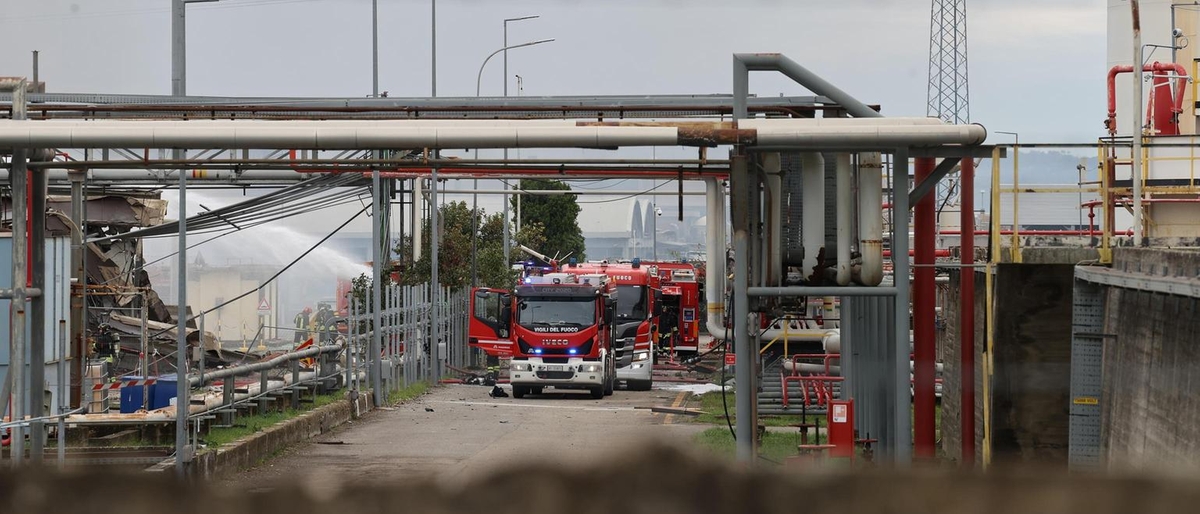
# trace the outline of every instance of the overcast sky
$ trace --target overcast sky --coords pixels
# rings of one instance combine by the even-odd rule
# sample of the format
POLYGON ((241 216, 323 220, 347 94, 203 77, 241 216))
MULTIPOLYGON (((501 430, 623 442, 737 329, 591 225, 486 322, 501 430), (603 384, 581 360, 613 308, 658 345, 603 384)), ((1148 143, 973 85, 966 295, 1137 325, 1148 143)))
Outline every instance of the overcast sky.
MULTIPOLYGON (((556 37, 553 43, 509 52, 510 75, 523 75, 525 95, 713 93, 730 91, 732 52, 782 52, 866 102, 881 104, 887 115, 925 115, 930 1, 924 0, 752 1, 679 0, 535 1, 441 0, 438 4, 438 94, 474 96, 477 72, 485 56, 502 46, 502 18, 536 14, 542 18, 509 24, 509 43, 556 37)), ((1087 141, 1099 135, 1104 114, 1105 8, 1104 0, 972 0, 968 9, 972 118, 993 130, 1017 131, 1028 141, 1087 141)), ((371 3, 367 0, 224 0, 188 6, 188 93, 210 95, 366 96, 371 92, 371 3)), ((41 76, 55 92, 170 93, 169 0, 0 0, 0 75, 28 74, 31 49, 41 49, 41 76)), ((380 87, 394 96, 424 96, 430 93, 430 1, 380 0, 380 87)), ((768 95, 808 93, 780 76, 760 72, 752 77, 751 92, 768 95)), ((499 95, 503 89, 499 56, 484 71, 483 94, 499 95)))

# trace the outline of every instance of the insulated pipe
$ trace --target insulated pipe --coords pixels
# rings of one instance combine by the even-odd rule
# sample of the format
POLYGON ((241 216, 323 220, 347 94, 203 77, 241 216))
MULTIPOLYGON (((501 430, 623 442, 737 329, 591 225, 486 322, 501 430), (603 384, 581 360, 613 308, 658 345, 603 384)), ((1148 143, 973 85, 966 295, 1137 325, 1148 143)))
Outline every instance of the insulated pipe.
POLYGON ((607 148, 625 146, 711 146, 723 144, 739 144, 802 149, 885 147, 894 145, 931 146, 948 144, 975 145, 986 140, 986 130, 979 125, 883 125, 864 120, 860 123, 821 124, 816 122, 799 124, 797 119, 775 124, 775 120, 743 120, 735 130, 721 124, 666 124, 647 126, 538 125, 539 121, 508 120, 509 125, 481 126, 473 121, 442 127, 421 126, 402 120, 364 122, 199 120, 186 122, 66 121, 48 120, 29 123, 0 119, 0 148, 25 147, 67 148, 145 148, 330 149, 455 148, 535 148, 562 147, 607 148))
POLYGON ((850 154, 840 152, 836 157, 836 192, 837 196, 836 211, 837 256, 836 281, 839 286, 849 285, 851 278, 850 256, 851 252, 851 230, 853 222, 852 210, 853 202, 853 193, 851 183, 851 161, 850 154))
MULTIPOLYGON (((914 210, 914 274, 912 319, 914 335, 914 411, 913 415, 914 435, 914 457, 924 459, 932 459, 935 455, 935 401, 934 378, 936 299, 934 259, 936 220, 935 195, 927 195, 916 203, 914 210)), ((934 158, 916 158, 915 181, 919 184, 931 175, 935 167, 934 158)))
POLYGON ((227 377, 234 377, 259 371, 272 369, 290 361, 317 355, 328 352, 338 351, 342 349, 342 345, 322 345, 288 353, 271 359, 250 364, 225 368, 205 373, 202 382, 200 375, 188 375, 188 383, 190 387, 198 387, 205 383, 217 381, 227 377))
POLYGON ((816 270, 819 264, 818 257, 825 243, 825 168, 823 155, 815 152, 801 153, 802 229, 801 237, 804 250, 801 271, 807 282, 820 282, 820 277, 816 277, 816 270), (808 276, 813 276, 813 280, 807 280, 808 276))
POLYGON ((765 232, 766 240, 765 245, 767 257, 766 269, 768 273, 766 277, 766 284, 770 286, 777 286, 782 285, 783 274, 783 199, 783 188, 781 172, 781 155, 776 152, 769 152, 761 155, 761 163, 766 175, 765 185, 768 202, 766 206, 766 228, 765 232))
POLYGON ((862 257, 862 264, 859 275, 860 282, 867 286, 878 286, 883 280, 883 246, 882 235, 883 231, 882 196, 882 161, 880 152, 859 153, 858 197, 859 201, 859 250, 862 257))
POLYGON ((757 425, 756 404, 755 364, 758 354, 758 347, 752 346, 748 289, 750 261, 752 257, 750 250, 750 195, 756 193, 751 186, 755 184, 754 175, 749 168, 749 157, 735 149, 731 161, 731 185, 730 204, 733 210, 732 215, 734 258, 734 290, 732 295, 733 309, 733 331, 735 356, 736 458, 743 465, 754 466, 757 456, 757 441, 755 430, 757 425))
POLYGON ((725 193, 720 182, 714 178, 704 178, 706 189, 706 261, 705 291, 707 307, 707 315, 706 330, 716 339, 725 339, 727 328, 724 321, 726 286, 726 254, 725 231, 726 220, 725 211, 725 193))

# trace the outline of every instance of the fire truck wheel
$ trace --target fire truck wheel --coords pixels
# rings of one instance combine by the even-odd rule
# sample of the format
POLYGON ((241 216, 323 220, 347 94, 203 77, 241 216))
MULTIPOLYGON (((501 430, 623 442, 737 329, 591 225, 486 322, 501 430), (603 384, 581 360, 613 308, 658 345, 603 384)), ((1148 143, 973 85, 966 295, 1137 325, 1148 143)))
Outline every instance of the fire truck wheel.
POLYGON ((600 399, 604 398, 605 394, 606 387, 602 385, 601 386, 597 386, 590 389, 590 394, 593 399, 600 399))
POLYGON ((627 388, 632 391, 648 391, 652 389, 653 380, 639 381, 630 380, 628 383, 627 388))
POLYGON ((604 388, 604 395, 609 396, 613 394, 615 389, 615 378, 610 380, 606 380, 604 388))
POLYGON ((529 391, 526 386, 512 385, 513 397, 516 399, 520 399, 524 397, 529 391))
POLYGON ((542 395, 543 393, 543 387, 531 387, 529 391, 529 394, 536 395, 542 395))

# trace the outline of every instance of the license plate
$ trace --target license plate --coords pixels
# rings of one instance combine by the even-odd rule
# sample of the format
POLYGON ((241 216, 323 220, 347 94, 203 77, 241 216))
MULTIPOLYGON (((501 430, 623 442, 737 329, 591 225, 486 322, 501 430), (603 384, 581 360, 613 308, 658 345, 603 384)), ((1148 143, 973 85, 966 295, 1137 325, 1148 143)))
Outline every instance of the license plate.
POLYGON ((543 367, 544 372, 545 371, 564 371, 566 367, 559 365, 547 365, 543 367))

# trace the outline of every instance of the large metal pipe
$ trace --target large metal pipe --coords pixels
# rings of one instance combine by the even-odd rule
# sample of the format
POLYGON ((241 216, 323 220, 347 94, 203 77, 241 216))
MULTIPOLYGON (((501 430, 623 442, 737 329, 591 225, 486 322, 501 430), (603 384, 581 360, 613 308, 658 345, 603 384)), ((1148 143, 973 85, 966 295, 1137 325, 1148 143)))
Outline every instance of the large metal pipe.
POLYGON ((851 164, 851 155, 846 153, 838 153, 836 157, 836 192, 837 196, 836 211, 837 258, 836 278, 837 284, 841 286, 849 285, 851 278, 851 268, 850 264, 853 217, 852 213, 853 203, 853 198, 851 164))
POLYGON ((783 223, 783 182, 781 172, 781 155, 776 152, 761 153, 761 161, 765 176, 765 195, 767 199, 765 224, 766 228, 765 233, 766 239, 764 247, 767 259, 766 266, 766 284, 770 286, 777 286, 782 285, 784 276, 783 223))
POLYGON ((187 376, 187 386, 192 387, 199 387, 206 383, 214 382, 229 377, 234 377, 259 371, 273 369, 291 361, 326 353, 339 351, 343 349, 343 345, 322 345, 291 352, 266 360, 248 364, 229 367, 207 372, 202 377, 198 374, 191 374, 187 376))
MULTIPOLYGON (((931 460, 935 455, 935 350, 936 294, 934 260, 936 223, 936 196, 931 194, 918 201, 914 209, 914 262, 916 267, 914 271, 913 306, 912 315, 915 346, 914 351, 915 368, 914 373, 914 457, 931 460)), ((917 158, 915 169, 915 179, 918 184, 927 179, 936 167, 933 158, 917 158)))
MULTIPOLYGON (((892 371, 890 391, 893 397, 888 402, 887 414, 891 421, 891 426, 886 435, 887 450, 895 462, 902 465, 912 460, 912 423, 910 387, 909 355, 911 351, 910 339, 907 335, 910 329, 909 294, 911 284, 909 272, 910 266, 907 257, 909 248, 908 229, 907 223, 893 222, 892 227, 891 247, 898 258, 893 257, 893 272, 895 292, 894 315, 892 319, 895 324, 894 329, 888 332, 886 355, 892 371)), ((908 196, 909 186, 909 165, 908 148, 902 147, 894 150, 893 165, 893 220, 905 219, 909 210, 908 196)))
POLYGON ((981 125, 901 125, 873 124, 871 120, 831 123, 820 120, 789 120, 786 124, 771 120, 744 120, 733 130, 722 124, 661 124, 653 126, 592 126, 576 124, 545 125, 542 121, 506 120, 505 124, 483 124, 468 121, 442 126, 424 126, 409 120, 369 121, 264 121, 200 120, 184 122, 69 121, 49 120, 27 123, 0 119, 0 148, 25 147, 68 148, 181 148, 294 149, 491 148, 564 147, 607 148, 625 146, 705 146, 739 144, 798 149, 861 148, 881 148, 893 145, 931 146, 947 144, 971 145, 983 143, 987 132, 981 125))
POLYGON ((725 228, 726 224, 725 207, 725 192, 721 182, 714 178, 704 178, 706 189, 706 266, 705 291, 707 307, 707 316, 706 329, 716 339, 725 339, 727 330, 724 319, 726 290, 726 251, 725 228))
POLYGON ((859 273, 859 283, 868 286, 878 286, 883 280, 883 247, 882 234, 883 230, 882 207, 882 163, 881 154, 873 152, 859 154, 858 196, 859 202, 859 251, 862 257, 862 263, 859 273))
MULTIPOLYGON (((825 166, 822 154, 815 152, 801 154, 802 192, 802 232, 801 237, 804 249, 802 269, 802 275, 806 277, 814 275, 819 264, 818 258, 825 243, 825 166)), ((814 277, 818 283, 821 277, 814 277)))

